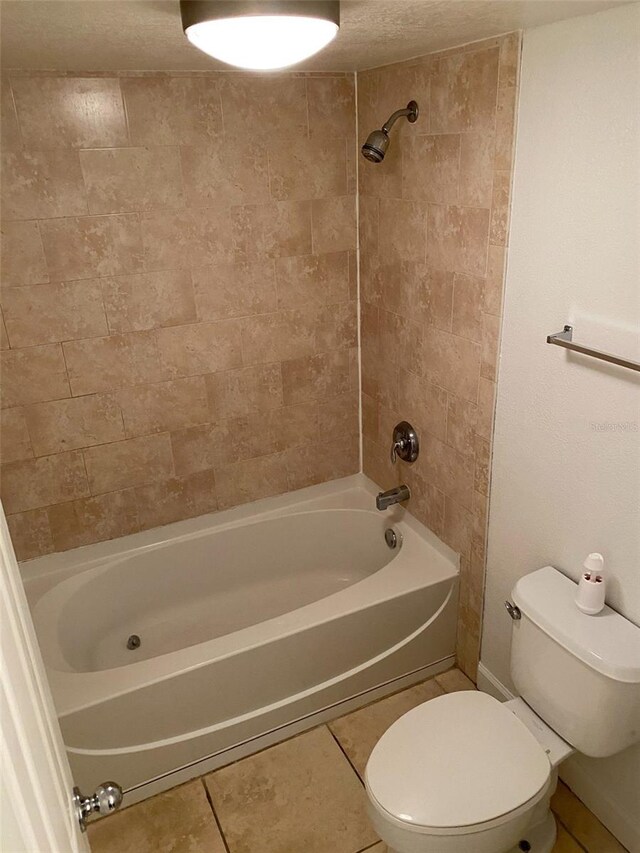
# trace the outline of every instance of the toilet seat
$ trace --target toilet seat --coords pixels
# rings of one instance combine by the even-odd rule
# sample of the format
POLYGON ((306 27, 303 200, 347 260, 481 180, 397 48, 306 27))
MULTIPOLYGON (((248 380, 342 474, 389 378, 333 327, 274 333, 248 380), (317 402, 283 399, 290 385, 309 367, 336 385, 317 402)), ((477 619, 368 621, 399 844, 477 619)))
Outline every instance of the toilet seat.
POLYGON ((545 751, 524 724, 499 702, 486 694, 473 690, 439 696, 408 712, 388 729, 373 750, 366 768, 365 781, 372 804, 393 824, 406 830, 424 834, 451 835, 482 831, 512 820, 532 808, 547 793, 553 771, 545 751))

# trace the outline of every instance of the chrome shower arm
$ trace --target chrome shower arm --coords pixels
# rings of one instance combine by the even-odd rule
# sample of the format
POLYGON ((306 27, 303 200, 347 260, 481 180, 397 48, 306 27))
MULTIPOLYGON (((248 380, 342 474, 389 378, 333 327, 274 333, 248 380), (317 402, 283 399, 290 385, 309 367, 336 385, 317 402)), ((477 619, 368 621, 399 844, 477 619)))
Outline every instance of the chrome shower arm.
POLYGON ((404 116, 408 116, 411 111, 406 108, 395 111, 381 128, 384 133, 389 133, 391 129, 395 123, 398 119, 404 116))
POLYGON ((394 112, 383 126, 382 131, 387 134, 388 134, 395 123, 399 118, 406 116, 409 122, 413 123, 417 120, 418 114, 418 104, 414 101, 410 101, 406 108, 397 110, 394 112))

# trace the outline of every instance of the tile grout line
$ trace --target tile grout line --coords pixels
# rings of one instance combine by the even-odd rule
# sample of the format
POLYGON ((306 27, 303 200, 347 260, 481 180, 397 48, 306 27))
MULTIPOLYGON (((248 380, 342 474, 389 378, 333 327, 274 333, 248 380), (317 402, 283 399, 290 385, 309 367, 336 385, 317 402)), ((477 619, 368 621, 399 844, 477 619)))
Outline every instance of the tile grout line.
POLYGON ((352 761, 341 744, 339 740, 332 730, 328 724, 325 725, 343 755, 356 776, 361 785, 364 787, 364 782, 352 761))
POLYGON ((206 798, 210 807, 216 825, 220 834, 226 853, 230 853, 230 850, 220 822, 215 809, 210 793, 206 784, 204 776, 200 776, 199 779, 203 787, 206 798))
POLYGON ((359 178, 360 172, 359 149, 358 145, 359 135, 358 100, 358 73, 354 72, 355 160, 355 206, 356 228, 356 327, 357 349, 358 385, 358 443, 360 472, 364 474, 364 450, 363 417, 362 372, 362 305, 361 282, 361 257, 360 234, 361 229, 360 194, 360 183, 359 178))

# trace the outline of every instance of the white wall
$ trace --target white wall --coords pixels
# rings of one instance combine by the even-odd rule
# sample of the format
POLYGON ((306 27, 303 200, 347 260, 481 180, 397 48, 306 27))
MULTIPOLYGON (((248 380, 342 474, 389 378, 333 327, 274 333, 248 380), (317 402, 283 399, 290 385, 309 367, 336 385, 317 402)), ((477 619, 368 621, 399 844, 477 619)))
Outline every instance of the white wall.
MULTIPOLYGON (((609 585, 608 603, 640 626, 640 375, 547 345, 544 337, 570 322, 575 328, 574 339, 640 361, 640 129, 640 5, 636 4, 527 31, 524 37, 512 218, 495 432, 482 664, 509 688, 510 621, 502 605, 517 578, 550 563, 577 580, 586 553, 599 550, 606 556, 609 585)), ((573 759, 566 772, 571 785, 631 850, 640 851, 640 747, 610 760, 573 759)))

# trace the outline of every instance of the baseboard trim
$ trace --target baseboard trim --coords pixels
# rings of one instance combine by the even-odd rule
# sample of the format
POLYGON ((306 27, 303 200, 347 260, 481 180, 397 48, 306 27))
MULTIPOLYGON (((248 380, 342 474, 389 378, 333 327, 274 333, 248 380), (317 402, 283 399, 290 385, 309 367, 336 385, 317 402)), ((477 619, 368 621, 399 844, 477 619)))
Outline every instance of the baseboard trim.
MULTIPOLYGON (((596 782, 582 762, 582 756, 575 754, 558 769, 561 778, 584 804, 590 809, 607 828, 629 851, 640 851, 640 831, 633 826, 630 819, 596 782)), ((500 701, 505 701, 514 698, 514 694, 481 662, 478 667, 477 687, 500 701)))
POLYGON ((633 826, 630 817, 621 811, 617 803, 613 801, 597 782, 583 763, 584 759, 579 753, 569 759, 562 767, 561 777, 567 785, 589 808, 627 850, 640 852, 640 831, 637 826, 633 826))
POLYGON ((515 695, 481 662, 478 667, 477 683, 478 689, 482 690, 502 702, 515 698, 515 695))

